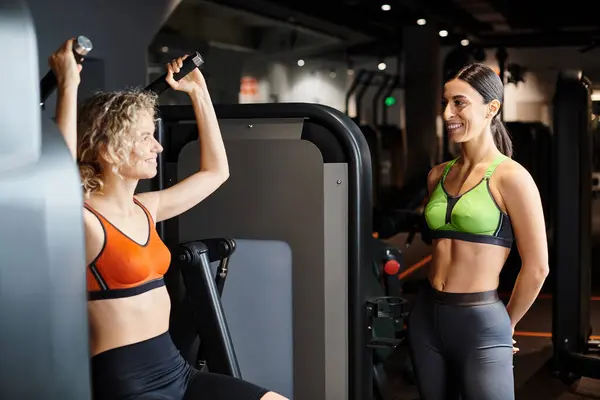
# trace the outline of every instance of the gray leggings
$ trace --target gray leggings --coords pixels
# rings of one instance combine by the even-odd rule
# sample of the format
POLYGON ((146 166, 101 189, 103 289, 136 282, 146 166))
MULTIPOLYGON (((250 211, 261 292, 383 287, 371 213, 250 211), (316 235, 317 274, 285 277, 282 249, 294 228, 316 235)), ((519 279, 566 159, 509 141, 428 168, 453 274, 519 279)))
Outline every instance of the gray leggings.
POLYGON ((440 292, 431 287, 428 281, 420 290, 416 298, 408 320, 408 337, 418 387, 422 400, 514 400, 512 333, 509 316, 504 305, 495 291, 465 294, 440 292))

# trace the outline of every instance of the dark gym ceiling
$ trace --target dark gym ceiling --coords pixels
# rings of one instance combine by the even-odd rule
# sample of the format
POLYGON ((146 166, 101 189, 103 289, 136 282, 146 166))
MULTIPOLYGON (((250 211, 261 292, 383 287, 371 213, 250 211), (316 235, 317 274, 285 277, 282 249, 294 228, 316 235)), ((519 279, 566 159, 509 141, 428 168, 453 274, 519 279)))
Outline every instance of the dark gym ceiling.
POLYGON ((597 1, 570 0, 553 3, 548 0, 327 0, 322 1, 298 0, 183 0, 154 41, 154 46, 168 46, 169 42, 181 42, 182 38, 191 44, 202 40, 214 46, 225 47, 266 57, 328 56, 339 55, 371 56, 394 55, 401 44, 402 27, 417 26, 417 19, 424 18, 429 26, 448 31, 448 36, 439 38, 442 45, 456 46, 465 38, 472 44, 487 47, 579 46, 584 51, 594 49, 600 42, 600 8, 597 1), (384 4, 390 5, 388 11, 381 10, 384 4))

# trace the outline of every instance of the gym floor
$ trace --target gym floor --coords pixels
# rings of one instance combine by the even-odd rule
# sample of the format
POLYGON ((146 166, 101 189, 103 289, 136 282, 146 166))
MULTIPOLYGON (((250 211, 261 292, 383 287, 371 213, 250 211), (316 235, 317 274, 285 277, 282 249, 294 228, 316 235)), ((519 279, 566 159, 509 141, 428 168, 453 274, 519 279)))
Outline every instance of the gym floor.
MULTIPOLYGON (((520 350, 515 357, 514 364, 516 400, 571 400, 600 399, 600 380, 584 378, 570 386, 553 377, 551 369, 552 345, 551 341, 552 321, 552 295, 548 290, 544 289, 526 316, 519 324, 515 335, 516 345, 520 350)), ((403 375, 403 361, 406 356, 406 349, 401 346, 385 365, 395 394, 394 400, 420 400, 416 387, 408 383, 403 375)), ((411 291, 411 281, 426 279, 425 269, 418 266, 426 263, 429 248, 415 238, 412 248, 405 249, 405 264, 417 266, 406 276, 408 298, 411 291)), ((593 269, 592 276, 591 320, 594 338, 600 339, 600 270, 593 269)), ((594 243, 592 266, 597 265, 600 260, 600 199, 593 201, 593 221, 594 243)), ((405 233, 388 240, 404 250, 405 233)), ((510 294, 510 288, 505 292, 501 289, 501 295, 507 299, 510 294)))

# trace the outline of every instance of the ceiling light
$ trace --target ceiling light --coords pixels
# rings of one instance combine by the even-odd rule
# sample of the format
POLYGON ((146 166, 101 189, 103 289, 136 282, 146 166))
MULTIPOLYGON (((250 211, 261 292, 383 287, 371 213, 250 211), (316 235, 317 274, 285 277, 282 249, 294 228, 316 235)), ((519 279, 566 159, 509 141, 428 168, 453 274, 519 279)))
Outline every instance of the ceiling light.
POLYGON ((426 24, 426 20, 422 18, 420 19, 419 19, 416 21, 418 25, 422 26, 426 24))
POLYGON ((387 66, 385 62, 382 62, 378 64, 378 69, 383 71, 384 70, 388 67, 387 66))
POLYGON ((448 35, 448 31, 446 30, 440 30, 439 32, 439 36, 442 37, 447 37, 448 35))
POLYGON ((468 39, 462 39, 464 40, 460 40, 462 41, 460 42, 462 46, 468 46, 470 42, 469 41, 468 39))
POLYGON ((391 6, 388 4, 383 4, 381 7, 382 10, 385 11, 389 11, 391 10, 391 6))
POLYGON ((301 67, 305 65, 305 61, 301 59, 300 58, 297 62, 297 64, 300 68, 301 67))

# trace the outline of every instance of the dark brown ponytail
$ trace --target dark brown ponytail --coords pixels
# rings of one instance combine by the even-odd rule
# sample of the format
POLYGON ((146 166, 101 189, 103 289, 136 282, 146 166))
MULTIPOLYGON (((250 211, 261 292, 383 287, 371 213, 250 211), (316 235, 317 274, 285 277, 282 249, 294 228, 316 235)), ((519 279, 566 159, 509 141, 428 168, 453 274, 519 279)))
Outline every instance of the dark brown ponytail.
POLYGON ((513 151, 513 146, 511 138, 506 128, 500 119, 497 116, 493 118, 491 125, 491 129, 493 137, 495 144, 499 151, 508 157, 512 159, 513 151))
MULTIPOLYGON (((485 104, 489 104, 492 100, 498 100, 502 106, 504 95, 504 88, 502 80, 499 76, 493 69, 486 65, 481 63, 473 63, 465 66, 457 73, 456 78, 465 81, 481 95, 485 104)), ((511 139, 506 128, 497 115, 491 120, 491 129, 494 141, 500 152, 509 157, 512 157, 513 151, 513 147, 511 139)))

